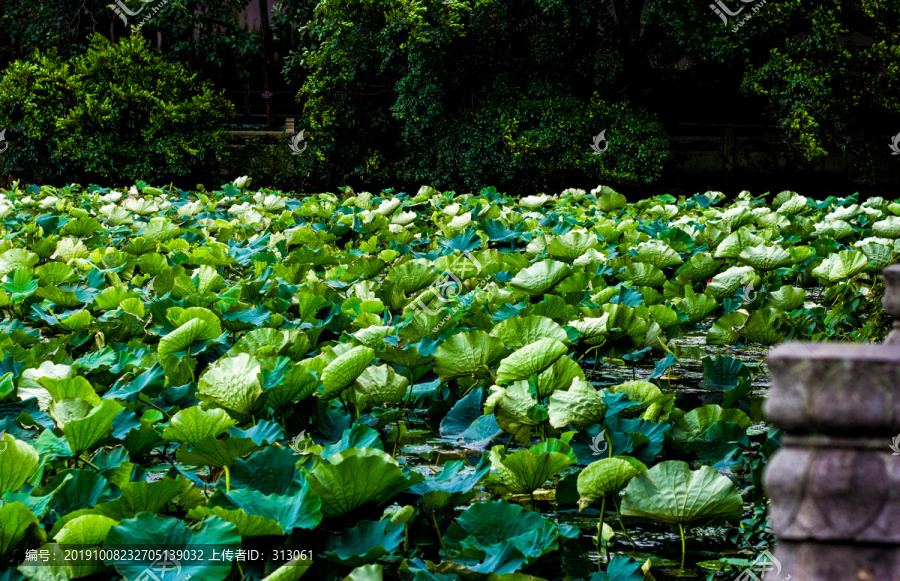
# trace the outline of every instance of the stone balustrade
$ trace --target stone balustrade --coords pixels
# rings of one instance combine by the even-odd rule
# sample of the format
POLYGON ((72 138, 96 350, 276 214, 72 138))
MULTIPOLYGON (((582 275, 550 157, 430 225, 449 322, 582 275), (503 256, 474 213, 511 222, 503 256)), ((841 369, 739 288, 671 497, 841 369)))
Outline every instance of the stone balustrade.
POLYGON ((770 570, 765 581, 779 581, 789 575, 793 581, 900 581, 900 437, 900 345, 900 295, 900 265, 885 268, 885 311, 895 318, 894 329, 884 344, 788 343, 774 349, 767 360, 773 379, 766 410, 769 422, 784 431, 783 448, 771 459, 766 476, 766 488, 771 501, 771 523, 777 539, 773 562, 779 571, 770 570))

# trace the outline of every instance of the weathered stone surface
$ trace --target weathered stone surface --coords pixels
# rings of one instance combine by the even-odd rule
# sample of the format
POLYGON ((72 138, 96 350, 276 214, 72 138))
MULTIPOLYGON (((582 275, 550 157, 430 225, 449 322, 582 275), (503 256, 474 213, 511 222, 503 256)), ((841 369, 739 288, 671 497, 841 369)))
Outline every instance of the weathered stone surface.
POLYGON ((890 437, 900 433, 900 347, 891 345, 818 343, 788 343, 773 349, 767 361, 772 374, 773 383, 766 408, 769 421, 790 435, 817 434, 862 438, 882 436, 890 437))
MULTIPOLYGON (((772 570, 765 576, 766 581, 779 581, 788 577, 797 581, 900 581, 900 448, 892 442, 900 432, 900 343, 900 329, 897 324, 884 345, 790 343, 776 348, 767 359, 773 379, 766 410, 769 422, 785 431, 784 446, 772 459, 766 472, 766 488, 771 501, 771 523, 777 539, 772 570)), ((885 269, 886 286, 884 310, 900 321, 900 265, 885 269)))
POLYGON ((780 571, 771 570, 764 579, 768 581, 780 581, 789 577, 791 581, 900 581, 897 573, 900 569, 900 545, 863 545, 848 543, 808 543, 789 541, 783 541, 779 539, 774 554, 780 565, 780 571))

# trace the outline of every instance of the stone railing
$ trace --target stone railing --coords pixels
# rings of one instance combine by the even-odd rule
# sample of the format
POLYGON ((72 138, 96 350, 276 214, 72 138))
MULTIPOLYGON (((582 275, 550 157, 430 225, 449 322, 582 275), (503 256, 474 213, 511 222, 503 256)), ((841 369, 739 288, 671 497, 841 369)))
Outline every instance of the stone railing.
POLYGON ((768 421, 784 431, 783 447, 773 458, 766 473, 766 488, 771 501, 771 523, 777 539, 773 562, 778 570, 770 569, 765 581, 779 581, 788 575, 795 581, 900 581, 900 462, 897 436, 900 432, 900 346, 893 344, 900 339, 900 264, 886 268, 885 311, 895 319, 895 327, 885 344, 790 343, 775 348, 767 359, 773 380, 767 406, 768 421))

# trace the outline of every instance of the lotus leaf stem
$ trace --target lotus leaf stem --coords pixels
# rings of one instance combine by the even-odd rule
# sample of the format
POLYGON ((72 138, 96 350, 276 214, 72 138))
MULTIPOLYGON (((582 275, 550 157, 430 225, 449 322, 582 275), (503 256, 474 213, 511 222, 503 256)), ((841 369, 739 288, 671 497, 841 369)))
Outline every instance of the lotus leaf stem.
POLYGON ((681 565, 680 569, 684 571, 685 553, 686 555, 685 544, 685 540, 683 528, 682 524, 680 522, 678 523, 681 540, 682 552, 681 565))
POLYGON ((432 512, 432 519, 441 547, 450 563, 453 562, 447 549, 440 531, 435 512, 432 512))
POLYGON ((225 476, 226 490, 226 492, 230 492, 230 471, 227 465, 226 464, 223 468, 225 476))

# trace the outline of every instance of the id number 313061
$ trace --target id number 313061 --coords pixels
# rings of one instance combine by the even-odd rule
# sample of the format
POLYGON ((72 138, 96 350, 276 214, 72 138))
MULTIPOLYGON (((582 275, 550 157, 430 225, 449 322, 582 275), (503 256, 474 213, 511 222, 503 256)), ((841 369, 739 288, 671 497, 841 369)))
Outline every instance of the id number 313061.
POLYGON ((273 559, 277 561, 311 560, 312 560, 312 550, 301 550, 281 549, 273 550, 273 559))

